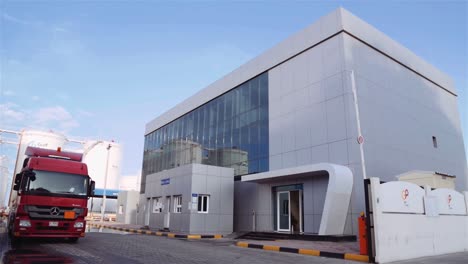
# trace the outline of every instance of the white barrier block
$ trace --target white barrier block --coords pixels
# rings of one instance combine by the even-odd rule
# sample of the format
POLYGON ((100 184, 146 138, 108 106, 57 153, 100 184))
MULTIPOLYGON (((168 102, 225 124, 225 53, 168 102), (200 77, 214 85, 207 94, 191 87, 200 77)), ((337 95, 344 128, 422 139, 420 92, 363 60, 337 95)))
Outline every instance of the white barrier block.
POLYGON ((424 214, 424 205, 423 198, 425 194, 425 190, 416 184, 405 182, 398 181, 385 183, 380 185, 379 204, 380 210, 384 213, 407 213, 424 214))
POLYGON ((465 199, 464 195, 452 189, 441 188, 430 192, 431 196, 435 196, 437 200, 438 211, 440 215, 467 215, 467 209, 465 203, 465 199))

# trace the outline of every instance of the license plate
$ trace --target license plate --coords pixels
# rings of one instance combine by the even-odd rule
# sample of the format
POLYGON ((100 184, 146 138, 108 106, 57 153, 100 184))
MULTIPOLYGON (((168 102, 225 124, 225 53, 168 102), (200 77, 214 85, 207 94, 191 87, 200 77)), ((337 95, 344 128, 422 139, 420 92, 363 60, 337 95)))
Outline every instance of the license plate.
POLYGON ((49 226, 52 227, 58 227, 58 222, 54 221, 50 221, 52 222, 49 222, 49 226))

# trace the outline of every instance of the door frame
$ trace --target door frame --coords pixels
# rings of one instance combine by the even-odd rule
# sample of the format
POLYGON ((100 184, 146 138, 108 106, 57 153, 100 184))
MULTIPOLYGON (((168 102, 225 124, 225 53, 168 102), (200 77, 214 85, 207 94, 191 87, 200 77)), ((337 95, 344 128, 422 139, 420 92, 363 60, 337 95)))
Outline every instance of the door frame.
POLYGON ((167 210, 166 211, 164 217, 164 228, 169 228, 170 226, 170 222, 171 204, 171 196, 166 196, 166 202, 165 200, 167 210))
MULTIPOLYGON (((299 230, 294 230, 294 232, 304 233, 303 232, 303 216, 302 209, 303 211, 302 205, 303 201, 302 198, 303 194, 303 190, 297 189, 299 190, 292 190, 288 192, 297 192, 298 197, 298 210, 299 218, 298 220, 299 230)), ((291 215, 290 216, 291 218, 291 215)))
POLYGON ((151 198, 147 198, 146 205, 145 219, 145 223, 144 224, 148 226, 150 221, 151 204, 152 199, 151 198))
POLYGON ((279 191, 281 192, 277 192, 277 231, 280 232, 290 232, 291 230, 291 217, 290 198, 290 191, 279 191), (280 202, 280 194, 282 193, 287 193, 288 195, 288 229, 281 229, 280 226, 281 226, 280 219, 280 207, 281 209, 280 202))
POLYGON ((303 233, 303 198, 302 200, 303 194, 303 190, 299 189, 295 190, 283 191, 276 192, 277 199, 276 203, 277 224, 276 232, 291 232, 291 192, 296 191, 298 192, 298 199, 299 226, 299 230, 295 230, 295 232, 299 231, 299 233, 303 233), (289 220, 288 218, 289 224, 289 228, 287 229, 280 229, 280 206, 279 199, 280 193, 288 193, 288 200, 289 220))
POLYGON ((300 233, 302 233, 304 232, 303 227, 303 209, 303 190, 299 190, 299 214, 300 222, 299 220, 300 226, 300 233))

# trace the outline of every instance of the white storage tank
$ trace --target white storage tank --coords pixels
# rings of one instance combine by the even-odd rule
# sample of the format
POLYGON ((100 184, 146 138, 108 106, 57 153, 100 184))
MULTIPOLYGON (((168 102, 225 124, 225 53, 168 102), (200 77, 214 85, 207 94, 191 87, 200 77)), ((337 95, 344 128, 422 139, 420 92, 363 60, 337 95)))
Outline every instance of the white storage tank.
POLYGON ((83 161, 87 164, 90 177, 96 182, 96 188, 104 188, 105 177, 106 173, 106 163, 108 168, 107 173, 107 182, 106 189, 118 189, 119 185, 120 172, 122 156, 122 150, 120 144, 110 141, 99 141, 91 140, 93 141, 88 141, 84 144, 83 157, 83 161))
POLYGON ((57 149, 58 147, 63 148, 67 141, 66 137, 62 134, 53 132, 48 132, 32 130, 23 130, 20 134, 18 150, 14 174, 18 173, 21 170, 25 156, 25 151, 28 146, 43 148, 48 149, 57 149))
POLYGON ((10 180, 11 175, 9 174, 8 165, 8 157, 3 155, 1 156, 0 157, 0 208, 2 208, 6 206, 5 201, 8 199, 7 194, 8 186, 11 179, 10 180))

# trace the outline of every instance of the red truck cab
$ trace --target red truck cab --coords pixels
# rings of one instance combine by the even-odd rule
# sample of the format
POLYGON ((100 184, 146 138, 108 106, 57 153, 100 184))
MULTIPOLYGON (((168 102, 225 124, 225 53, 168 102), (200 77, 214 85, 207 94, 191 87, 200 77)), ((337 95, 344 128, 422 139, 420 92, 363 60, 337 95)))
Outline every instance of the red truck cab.
POLYGON ((94 182, 89 178, 87 166, 82 160, 82 153, 62 152, 60 148, 53 150, 29 147, 26 150, 26 155, 21 172, 16 175, 13 182, 15 195, 11 199, 11 208, 8 220, 8 231, 13 241, 23 238, 41 237, 46 238, 67 238, 75 243, 80 237, 84 237, 86 225, 85 218, 88 212, 87 205, 88 197, 94 193, 94 182))

